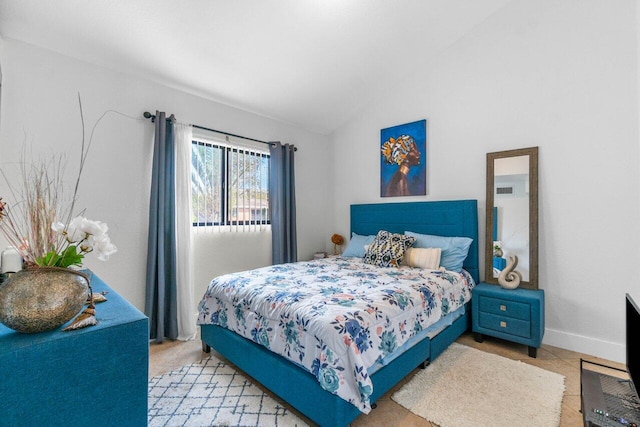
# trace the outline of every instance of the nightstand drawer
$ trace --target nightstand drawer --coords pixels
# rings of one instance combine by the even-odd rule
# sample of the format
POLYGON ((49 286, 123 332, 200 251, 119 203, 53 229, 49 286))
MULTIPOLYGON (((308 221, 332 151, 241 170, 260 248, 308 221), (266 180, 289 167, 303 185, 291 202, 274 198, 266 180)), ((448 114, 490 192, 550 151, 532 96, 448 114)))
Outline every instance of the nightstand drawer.
POLYGON ((531 338, 531 322, 483 312, 479 313, 479 325, 480 327, 528 339, 531 338))
POLYGON ((529 322, 531 319, 531 308, 529 304, 525 303, 512 301, 480 295, 479 298, 479 307, 481 313, 489 313, 501 316, 507 316, 511 318, 523 320, 529 322))

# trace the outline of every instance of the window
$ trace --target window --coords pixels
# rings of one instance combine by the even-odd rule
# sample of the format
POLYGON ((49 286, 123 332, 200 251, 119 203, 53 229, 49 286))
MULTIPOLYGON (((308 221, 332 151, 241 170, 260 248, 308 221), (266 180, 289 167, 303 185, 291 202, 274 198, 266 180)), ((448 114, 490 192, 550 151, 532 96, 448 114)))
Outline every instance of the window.
POLYGON ((269 211, 268 176, 269 154, 242 147, 234 147, 221 144, 194 140, 192 144, 192 171, 191 176, 192 198, 192 226, 253 225, 270 223, 269 211))

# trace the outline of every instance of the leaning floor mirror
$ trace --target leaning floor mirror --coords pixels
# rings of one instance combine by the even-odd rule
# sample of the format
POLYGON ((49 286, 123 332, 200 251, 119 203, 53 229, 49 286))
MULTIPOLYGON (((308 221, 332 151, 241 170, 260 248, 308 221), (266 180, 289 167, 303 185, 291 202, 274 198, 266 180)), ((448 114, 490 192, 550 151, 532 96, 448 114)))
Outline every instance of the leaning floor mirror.
POLYGON ((538 289, 538 147, 534 147, 491 153, 487 153, 486 178, 486 225, 485 248, 485 282, 495 284, 510 288, 520 287, 532 289, 538 289))

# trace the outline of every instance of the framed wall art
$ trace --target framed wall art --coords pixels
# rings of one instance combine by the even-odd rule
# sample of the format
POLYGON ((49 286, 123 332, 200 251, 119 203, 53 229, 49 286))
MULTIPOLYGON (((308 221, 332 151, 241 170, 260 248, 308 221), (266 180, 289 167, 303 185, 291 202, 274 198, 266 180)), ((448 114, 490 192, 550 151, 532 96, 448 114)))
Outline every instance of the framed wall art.
POLYGON ((418 121, 387 128, 381 130, 380 161, 380 191, 381 197, 415 196, 426 195, 426 120, 418 121))

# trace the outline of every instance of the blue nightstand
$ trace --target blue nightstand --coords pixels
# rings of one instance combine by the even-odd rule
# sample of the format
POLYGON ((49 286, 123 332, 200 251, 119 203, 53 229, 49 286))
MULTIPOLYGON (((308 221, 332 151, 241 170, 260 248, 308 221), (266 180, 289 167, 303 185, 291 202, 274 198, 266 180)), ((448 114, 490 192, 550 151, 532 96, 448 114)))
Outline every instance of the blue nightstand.
POLYGON ((505 289, 499 286, 480 282, 473 290, 472 303, 472 329, 476 334, 476 341, 482 342, 483 334, 527 345, 530 357, 537 357, 537 350, 541 345, 544 332, 544 290, 519 289, 505 289))

